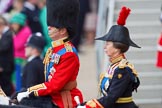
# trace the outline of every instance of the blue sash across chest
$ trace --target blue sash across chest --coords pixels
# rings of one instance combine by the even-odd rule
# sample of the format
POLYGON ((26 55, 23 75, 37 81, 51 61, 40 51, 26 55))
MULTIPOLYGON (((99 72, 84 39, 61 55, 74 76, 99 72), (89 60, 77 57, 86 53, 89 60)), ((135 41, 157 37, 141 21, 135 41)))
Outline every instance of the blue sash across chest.
MULTIPOLYGON (((46 81, 48 81, 48 77, 50 73, 50 70, 56 62, 56 61, 59 62, 60 57, 66 53, 66 51, 67 53, 66 48, 63 48, 61 49, 57 52, 52 54, 51 56, 51 60, 50 61, 48 65, 47 63, 46 70, 46 81), (58 59, 58 60, 57 61, 57 59, 58 59)), ((78 56, 78 53, 75 47, 72 47, 72 51, 78 56)))

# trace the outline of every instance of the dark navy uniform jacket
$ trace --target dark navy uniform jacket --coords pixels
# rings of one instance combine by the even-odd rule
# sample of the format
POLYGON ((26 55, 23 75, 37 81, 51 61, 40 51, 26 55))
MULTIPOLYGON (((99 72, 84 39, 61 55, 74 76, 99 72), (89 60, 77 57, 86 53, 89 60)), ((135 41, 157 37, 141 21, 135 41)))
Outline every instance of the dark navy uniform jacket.
POLYGON ((119 57, 111 61, 111 64, 109 68, 108 67, 108 72, 105 74, 101 75, 100 84, 100 90, 103 95, 104 96, 99 99, 95 99, 91 100, 86 103, 86 108, 138 108, 133 101, 132 96, 132 92, 138 87, 139 83, 136 70, 135 70, 133 65, 128 62, 125 58, 124 55, 120 55, 119 57))
POLYGON ((22 88, 27 88, 37 84, 39 84, 45 81, 44 70, 44 66, 43 61, 40 57, 36 57, 34 58, 26 64, 23 70, 22 83, 22 88))

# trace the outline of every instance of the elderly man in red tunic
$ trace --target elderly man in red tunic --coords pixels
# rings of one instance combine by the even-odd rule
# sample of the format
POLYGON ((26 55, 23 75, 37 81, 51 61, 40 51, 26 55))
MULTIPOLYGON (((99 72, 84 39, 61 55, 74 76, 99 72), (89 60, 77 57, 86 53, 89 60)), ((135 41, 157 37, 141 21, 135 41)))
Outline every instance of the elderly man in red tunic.
MULTIPOLYGON (((47 0, 47 15, 48 33, 50 37, 53 41, 52 40, 51 46, 47 51, 46 55, 44 59, 45 70, 45 74, 46 82, 42 83, 43 84, 36 85, 27 89, 27 91, 19 93, 17 97, 18 101, 21 101, 23 98, 28 97, 32 97, 36 98, 46 96, 50 96, 53 104, 53 108, 73 108, 77 106, 77 104, 74 99, 75 96, 79 96, 80 101, 82 102, 83 100, 82 95, 79 89, 77 89, 77 83, 76 81, 80 65, 78 55, 76 50, 72 43, 71 44, 70 40, 76 33, 76 28, 77 20, 79 12, 79 1, 77 0, 47 0)), ((38 105, 37 105, 33 107, 41 107, 41 103, 40 102, 40 106, 38 105)))

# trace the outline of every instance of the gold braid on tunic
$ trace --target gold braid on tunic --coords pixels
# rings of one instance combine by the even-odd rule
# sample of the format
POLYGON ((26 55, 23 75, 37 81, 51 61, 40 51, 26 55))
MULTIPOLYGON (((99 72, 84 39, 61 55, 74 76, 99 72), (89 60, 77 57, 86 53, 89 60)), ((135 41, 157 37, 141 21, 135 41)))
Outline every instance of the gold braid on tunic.
POLYGON ((45 57, 43 61, 44 66, 45 64, 44 69, 45 79, 46 81, 46 75, 47 69, 46 71, 47 67, 48 63, 49 64, 52 53, 52 48, 51 47, 49 48, 48 49, 46 53, 45 57))

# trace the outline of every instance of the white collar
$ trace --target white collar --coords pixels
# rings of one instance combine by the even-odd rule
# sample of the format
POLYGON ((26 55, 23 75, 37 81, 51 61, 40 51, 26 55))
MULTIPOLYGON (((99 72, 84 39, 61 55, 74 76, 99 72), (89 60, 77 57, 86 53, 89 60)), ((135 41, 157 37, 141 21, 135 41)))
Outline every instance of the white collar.
POLYGON ((29 62, 33 60, 33 59, 37 56, 33 55, 31 56, 26 60, 29 62))
POLYGON ((35 6, 34 5, 27 1, 24 3, 24 6, 28 8, 33 11, 34 9, 35 11, 35 6))
POLYGON ((3 29, 2 34, 3 34, 9 30, 9 27, 7 26, 3 29))

